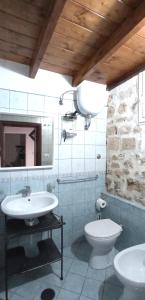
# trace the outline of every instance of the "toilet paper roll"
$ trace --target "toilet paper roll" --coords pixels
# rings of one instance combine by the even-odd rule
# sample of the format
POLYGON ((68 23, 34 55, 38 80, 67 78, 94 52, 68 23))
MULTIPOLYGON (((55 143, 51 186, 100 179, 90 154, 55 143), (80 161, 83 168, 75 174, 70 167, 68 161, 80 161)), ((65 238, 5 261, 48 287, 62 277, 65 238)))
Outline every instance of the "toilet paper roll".
POLYGON ((96 201, 96 209, 100 211, 100 209, 101 209, 105 208, 107 204, 105 200, 101 198, 98 198, 96 201))

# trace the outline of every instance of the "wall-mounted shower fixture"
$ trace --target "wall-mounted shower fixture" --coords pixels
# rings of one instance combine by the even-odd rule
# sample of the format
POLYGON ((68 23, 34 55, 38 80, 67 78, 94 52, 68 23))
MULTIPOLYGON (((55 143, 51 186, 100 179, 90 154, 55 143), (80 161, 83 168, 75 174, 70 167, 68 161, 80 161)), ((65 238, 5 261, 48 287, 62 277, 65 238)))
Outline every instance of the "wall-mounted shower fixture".
POLYGON ((65 143, 66 139, 69 139, 74 137, 77 136, 77 133, 70 131, 72 130, 66 131, 65 128, 62 132, 62 137, 64 140, 65 143))
POLYGON ((78 115, 77 111, 76 111, 72 113, 70 112, 67 113, 61 118, 65 121, 73 121, 77 119, 77 113, 78 115))
POLYGON ((60 96, 59 103, 61 105, 63 105, 64 96, 67 94, 73 94, 75 90, 70 90, 66 91, 60 96))

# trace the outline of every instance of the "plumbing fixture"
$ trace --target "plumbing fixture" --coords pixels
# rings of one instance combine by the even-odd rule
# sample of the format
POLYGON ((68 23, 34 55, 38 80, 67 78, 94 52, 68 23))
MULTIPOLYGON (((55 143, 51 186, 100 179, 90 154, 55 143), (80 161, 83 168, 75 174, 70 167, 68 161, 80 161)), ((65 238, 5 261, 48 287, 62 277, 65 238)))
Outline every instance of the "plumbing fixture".
POLYGON ((53 183, 54 184, 49 183, 48 185, 47 183, 47 192, 52 193, 53 193, 55 188, 55 184, 53 183))
POLYGON ((62 132, 62 136, 64 140, 65 143, 66 139, 69 139, 74 137, 78 134, 71 131, 72 130, 68 131, 66 131, 65 128, 62 132))
POLYGON ((47 288, 49 289, 45 289, 42 293, 41 296, 41 300, 50 300, 54 299, 55 295, 55 291, 53 289, 47 288))
POLYGON ((61 105, 63 105, 64 95, 69 94, 74 94, 74 90, 70 90, 66 91, 60 96, 59 103, 61 105))
POLYGON ((67 113, 62 117, 64 121, 73 121, 77 119, 77 111, 73 112, 74 113, 69 112, 67 113))
POLYGON ((24 186, 26 187, 22 190, 21 191, 22 193, 22 197, 25 197, 30 196, 31 192, 31 187, 29 186, 24 186))
POLYGON ((98 84, 94 90, 94 86, 92 86, 92 83, 88 83, 83 82, 83 83, 76 88, 77 89, 65 91, 60 97, 59 102, 60 105, 63 105, 64 96, 68 94, 72 94, 75 110, 76 111, 65 115, 63 119, 67 121, 77 119, 77 114, 81 115, 85 120, 84 129, 87 130, 89 129, 91 123, 91 119, 99 114, 106 105, 107 97, 107 93, 104 86, 98 84))
POLYGON ((101 213, 97 213, 97 220, 101 220, 101 213))

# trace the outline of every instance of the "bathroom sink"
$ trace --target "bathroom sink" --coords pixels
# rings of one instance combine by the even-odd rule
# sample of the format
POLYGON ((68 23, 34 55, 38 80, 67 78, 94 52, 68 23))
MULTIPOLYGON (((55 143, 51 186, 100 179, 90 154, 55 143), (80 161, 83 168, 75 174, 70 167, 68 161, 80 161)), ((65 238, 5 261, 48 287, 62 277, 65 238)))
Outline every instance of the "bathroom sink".
POLYGON ((33 193, 32 192, 30 196, 23 197, 19 194, 17 195, 6 196, 6 198, 2 201, 1 205, 1 209, 3 213, 9 216, 20 219, 33 219, 46 214, 50 211, 54 209, 58 204, 58 200, 56 196, 54 194, 47 192, 36 192, 38 193, 33 193))

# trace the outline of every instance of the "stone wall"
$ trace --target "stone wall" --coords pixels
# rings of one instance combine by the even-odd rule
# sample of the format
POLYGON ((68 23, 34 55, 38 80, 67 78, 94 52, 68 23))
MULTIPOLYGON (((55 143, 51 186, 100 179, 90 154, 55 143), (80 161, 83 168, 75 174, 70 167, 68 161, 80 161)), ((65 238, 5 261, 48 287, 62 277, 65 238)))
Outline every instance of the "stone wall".
POLYGON ((143 203, 145 206, 145 125, 140 125, 138 121, 138 77, 135 77, 111 91, 108 101, 107 135, 107 170, 106 183, 108 192, 109 192, 115 195, 118 195, 129 200, 134 200, 143 203))

